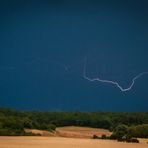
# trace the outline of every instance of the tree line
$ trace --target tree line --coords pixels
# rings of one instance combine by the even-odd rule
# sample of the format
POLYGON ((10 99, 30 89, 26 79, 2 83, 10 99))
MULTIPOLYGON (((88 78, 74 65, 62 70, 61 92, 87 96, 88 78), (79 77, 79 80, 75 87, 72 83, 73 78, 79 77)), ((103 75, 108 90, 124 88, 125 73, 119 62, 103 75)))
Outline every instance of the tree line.
POLYGON ((129 127, 129 131, 133 131, 131 132, 138 137, 148 137, 148 113, 145 112, 141 113, 126 113, 128 112, 123 113, 113 112, 115 113, 109 112, 47 112, 27 111, 23 111, 15 110, 0 108, 0 135, 32 135, 32 133, 25 133, 25 128, 33 129, 48 130, 50 131, 55 130, 56 127, 69 126, 73 125, 74 126, 92 127, 97 128, 102 128, 107 129, 111 131, 115 131, 116 128, 120 125, 124 125, 128 127, 129 127), (141 126, 145 124, 144 128, 141 126), (145 133, 143 132, 146 131, 145 133))

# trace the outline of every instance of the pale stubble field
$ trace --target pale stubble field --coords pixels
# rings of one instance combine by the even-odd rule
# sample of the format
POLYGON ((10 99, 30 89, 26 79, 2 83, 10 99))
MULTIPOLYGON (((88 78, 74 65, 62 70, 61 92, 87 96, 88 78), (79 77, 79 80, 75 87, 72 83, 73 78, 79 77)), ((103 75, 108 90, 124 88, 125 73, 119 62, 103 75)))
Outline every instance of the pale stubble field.
POLYGON ((108 140, 97 140, 91 139, 73 138, 54 137, 8 137, 2 137, 4 136, 0 137, 0 148, 148 148, 148 144, 144 141, 140 143, 136 144, 137 143, 126 143, 114 141, 108 140))

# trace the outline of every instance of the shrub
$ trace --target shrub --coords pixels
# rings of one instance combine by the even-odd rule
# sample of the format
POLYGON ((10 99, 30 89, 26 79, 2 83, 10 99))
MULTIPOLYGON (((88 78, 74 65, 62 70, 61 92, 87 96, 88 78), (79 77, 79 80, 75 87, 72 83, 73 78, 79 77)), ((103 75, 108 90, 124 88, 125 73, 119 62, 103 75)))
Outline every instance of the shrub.
POLYGON ((131 126, 129 129, 129 133, 134 137, 144 138, 148 138, 148 124, 142 124, 144 125, 131 126))
POLYGON ((119 141, 123 141, 123 137, 127 135, 128 131, 128 127, 126 125, 120 124, 122 125, 118 125, 115 129, 113 133, 110 137, 110 139, 117 139, 119 141))
POLYGON ((53 124, 49 124, 48 126, 48 130, 51 131, 55 130, 56 128, 57 127, 53 124))
POLYGON ((139 140, 135 138, 131 138, 131 139, 126 140, 126 142, 137 143, 139 143, 139 140))
POLYGON ((104 133, 101 137, 101 139, 107 139, 107 137, 104 133))
POLYGON ((93 139, 98 139, 100 138, 96 135, 93 135, 93 139))

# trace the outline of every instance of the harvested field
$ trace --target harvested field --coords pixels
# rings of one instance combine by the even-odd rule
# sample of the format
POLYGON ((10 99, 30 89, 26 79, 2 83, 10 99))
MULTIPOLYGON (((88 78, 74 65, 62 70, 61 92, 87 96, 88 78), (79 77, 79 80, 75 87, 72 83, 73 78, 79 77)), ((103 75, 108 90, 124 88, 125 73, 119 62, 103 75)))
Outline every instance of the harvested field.
POLYGON ((95 128, 83 127, 69 126, 65 126, 67 127, 62 127, 56 128, 56 131, 55 132, 51 132, 42 130, 30 129, 25 129, 26 132, 31 132, 35 134, 40 134, 42 136, 49 136, 64 137, 79 138, 92 138, 94 134, 95 135, 100 136, 104 134, 105 135, 110 136, 111 134, 111 132, 107 131, 109 130, 95 128))
POLYGON ((83 127, 70 126, 66 126, 66 127, 57 128, 56 130, 56 134, 61 137, 65 137, 80 138, 92 138, 94 134, 95 135, 100 136, 104 134, 105 135, 110 136, 111 134, 111 132, 107 131, 109 130, 95 128, 83 127))
POLYGON ((25 131, 27 132, 31 132, 35 134, 40 134, 42 136, 50 136, 62 137, 81 138, 92 138, 94 134, 95 135, 100 136, 105 135, 110 136, 111 134, 111 132, 107 131, 109 130, 95 128, 85 127, 68 126, 67 126, 63 127, 56 128, 56 131, 54 132, 50 132, 42 130, 30 129, 26 129, 25 131))
POLYGON ((70 138, 52 137, 0 137, 0 148, 100 148, 136 148, 147 148, 148 146, 148 144, 144 143, 135 144, 131 143, 127 143, 119 142, 108 140, 102 140, 86 139, 70 138))

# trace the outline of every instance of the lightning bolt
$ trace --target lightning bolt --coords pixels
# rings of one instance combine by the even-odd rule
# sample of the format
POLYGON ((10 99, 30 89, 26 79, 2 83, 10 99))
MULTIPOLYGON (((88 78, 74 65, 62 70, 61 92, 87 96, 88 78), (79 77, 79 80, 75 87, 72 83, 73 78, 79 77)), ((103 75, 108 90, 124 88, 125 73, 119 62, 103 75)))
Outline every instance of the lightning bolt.
POLYGON ((124 92, 129 91, 131 90, 135 83, 135 81, 144 75, 147 75, 148 73, 148 72, 143 72, 137 75, 133 78, 131 83, 127 88, 123 88, 118 82, 104 79, 100 79, 99 77, 95 78, 91 78, 87 76, 87 71, 86 73, 87 69, 86 71, 87 63, 87 58, 86 56, 85 61, 83 73, 84 80, 85 79, 91 82, 99 81, 97 82, 99 82, 112 84, 118 87, 120 91, 124 92))

